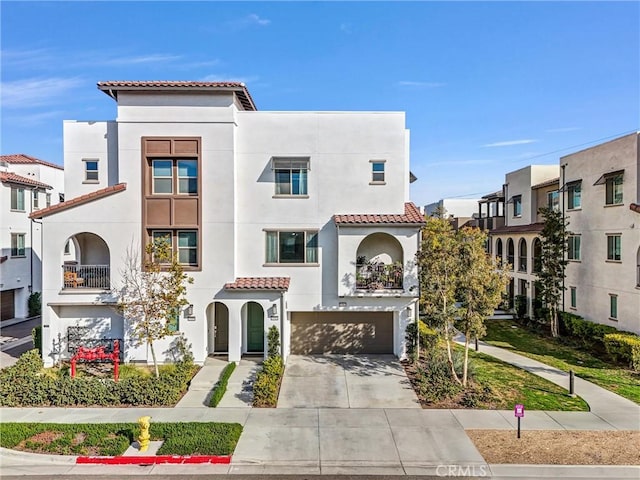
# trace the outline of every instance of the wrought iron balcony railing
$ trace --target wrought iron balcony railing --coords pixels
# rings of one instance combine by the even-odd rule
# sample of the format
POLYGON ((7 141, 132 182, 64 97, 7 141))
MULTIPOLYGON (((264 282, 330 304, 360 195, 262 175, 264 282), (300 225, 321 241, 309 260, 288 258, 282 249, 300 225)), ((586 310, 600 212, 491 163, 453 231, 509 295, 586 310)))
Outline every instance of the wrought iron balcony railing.
POLYGON ((66 264, 62 266, 63 272, 63 289, 97 289, 110 290, 110 265, 90 265, 66 264))

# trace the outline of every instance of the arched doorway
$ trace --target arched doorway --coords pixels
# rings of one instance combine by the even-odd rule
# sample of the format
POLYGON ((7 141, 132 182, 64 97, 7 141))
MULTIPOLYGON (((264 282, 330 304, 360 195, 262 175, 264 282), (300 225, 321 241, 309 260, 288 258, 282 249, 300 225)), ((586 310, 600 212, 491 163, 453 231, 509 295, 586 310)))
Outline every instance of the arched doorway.
POLYGON ((401 290, 403 286, 403 247, 395 237, 386 233, 378 232, 369 235, 362 240, 358 247, 356 257, 356 290, 372 290, 395 289, 401 290))
POLYGON ((229 345, 229 312, 227 306, 221 302, 215 302, 208 307, 207 312, 208 344, 208 354, 227 354, 229 345))
POLYGON ((261 305, 255 302, 248 302, 246 305, 246 327, 247 353, 259 353, 264 352, 264 311, 261 305))
POLYGON ((69 237, 65 243, 61 258, 63 274, 63 289, 72 289, 90 288, 107 290, 111 288, 110 275, 110 251, 105 241, 98 235, 88 232, 82 232, 69 237))

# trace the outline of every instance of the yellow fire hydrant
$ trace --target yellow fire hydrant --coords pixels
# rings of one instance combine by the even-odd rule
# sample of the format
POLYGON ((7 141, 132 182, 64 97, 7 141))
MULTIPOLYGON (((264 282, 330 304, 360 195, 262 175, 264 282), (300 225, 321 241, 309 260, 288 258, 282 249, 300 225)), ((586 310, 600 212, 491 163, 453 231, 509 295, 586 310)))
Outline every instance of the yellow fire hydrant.
POLYGON ((149 432, 151 416, 143 416, 138 419, 139 424, 141 432, 138 438, 139 446, 139 451, 143 452, 147 451, 149 444, 150 440, 150 436, 149 432))

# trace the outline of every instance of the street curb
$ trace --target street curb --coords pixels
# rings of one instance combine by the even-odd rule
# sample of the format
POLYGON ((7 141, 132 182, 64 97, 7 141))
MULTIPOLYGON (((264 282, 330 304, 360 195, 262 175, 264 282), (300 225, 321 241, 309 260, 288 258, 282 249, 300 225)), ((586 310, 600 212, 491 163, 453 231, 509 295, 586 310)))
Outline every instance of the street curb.
POLYGON ((78 456, 76 460, 76 464, 90 464, 113 465, 147 465, 170 464, 229 464, 233 456, 211 455, 178 456, 172 455, 158 455, 156 456, 114 456, 110 457, 106 456, 78 456))
POLYGON ((617 479, 638 479, 640 476, 640 466, 628 465, 551 465, 547 464, 543 465, 525 464, 488 464, 493 478, 514 478, 518 479, 537 478, 562 478, 569 479, 573 478, 590 479, 616 478, 617 479))

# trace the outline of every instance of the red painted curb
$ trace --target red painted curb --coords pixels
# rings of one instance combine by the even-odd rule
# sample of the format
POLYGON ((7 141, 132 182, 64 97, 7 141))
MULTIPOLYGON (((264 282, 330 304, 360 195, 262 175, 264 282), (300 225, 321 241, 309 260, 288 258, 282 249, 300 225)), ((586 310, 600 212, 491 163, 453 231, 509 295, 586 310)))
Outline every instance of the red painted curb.
POLYGON ((76 460, 76 464, 92 464, 115 465, 132 465, 175 464, 229 464, 231 460, 232 456, 208 455, 182 456, 164 455, 158 456, 117 456, 113 457, 101 456, 79 456, 76 460))

